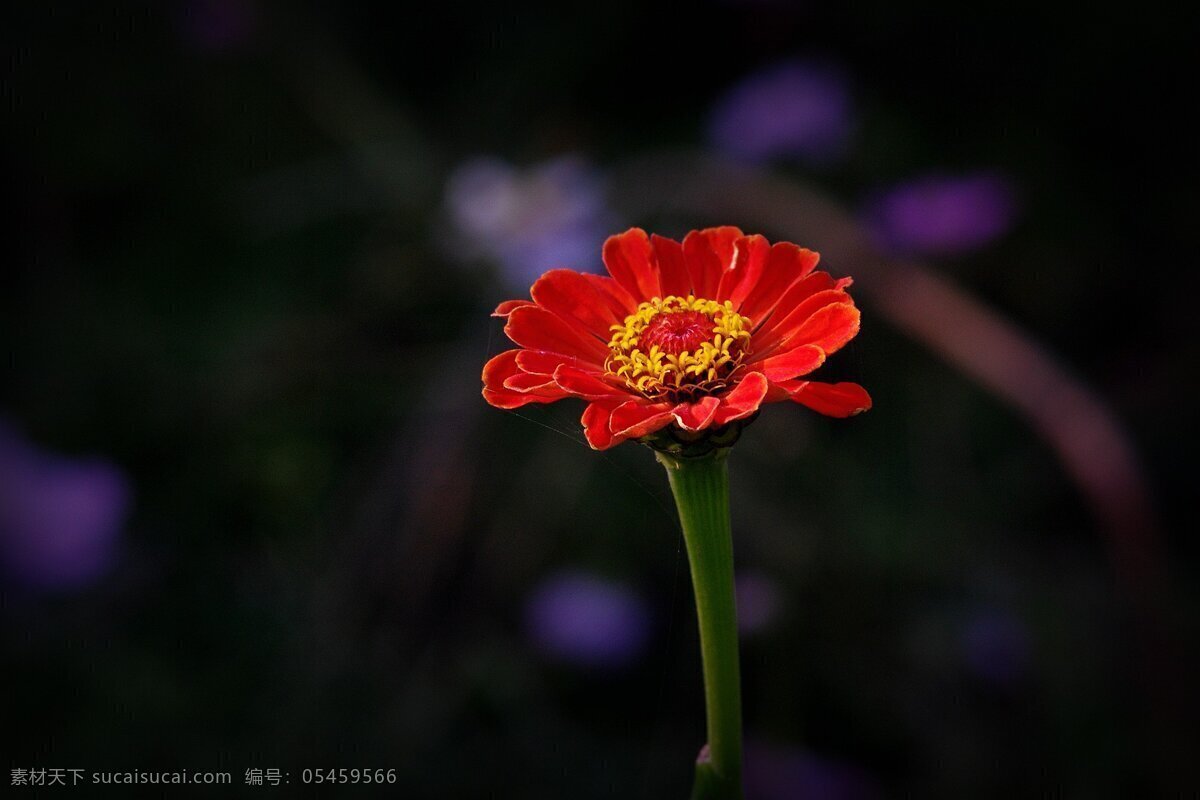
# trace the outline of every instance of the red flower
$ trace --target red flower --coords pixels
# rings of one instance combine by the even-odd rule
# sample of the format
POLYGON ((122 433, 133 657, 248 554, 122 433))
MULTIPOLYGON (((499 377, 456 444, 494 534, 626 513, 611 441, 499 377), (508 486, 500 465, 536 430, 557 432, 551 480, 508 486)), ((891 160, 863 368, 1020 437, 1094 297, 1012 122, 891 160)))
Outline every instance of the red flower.
POLYGON ((681 243, 634 228, 606 240, 602 256, 611 278, 556 268, 544 274, 531 288, 531 299, 502 302, 493 315, 507 318, 505 332, 519 347, 494 356, 483 369, 483 397, 495 407, 508 408, 575 397, 589 402, 581 420, 589 443, 601 451, 626 440, 648 436, 671 424, 687 432, 712 431, 755 414, 762 403, 792 400, 828 416, 847 417, 871 408, 871 398, 855 383, 822 383, 802 379, 858 333, 860 315, 846 289, 852 281, 815 270, 819 254, 786 242, 771 244, 761 235, 747 236, 733 226, 690 232, 681 243))

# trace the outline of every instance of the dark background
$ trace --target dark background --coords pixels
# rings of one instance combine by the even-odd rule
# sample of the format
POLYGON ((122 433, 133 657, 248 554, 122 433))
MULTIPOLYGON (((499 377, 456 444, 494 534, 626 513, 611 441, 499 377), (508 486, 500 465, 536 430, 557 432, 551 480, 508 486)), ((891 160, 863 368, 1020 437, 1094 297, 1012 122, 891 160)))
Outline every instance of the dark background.
MULTIPOLYGON (((102 516, 112 541, 101 564, 67 579, 35 575, 7 543, 3 583, 4 717, 9 768, 231 770, 235 787, 224 792, 283 795, 286 789, 241 787, 246 768, 386 767, 398 770, 397 797, 685 797, 692 760, 704 737, 696 631, 683 552, 665 481, 649 452, 631 443, 599 456, 582 445, 572 401, 509 415, 478 397, 480 366, 504 346, 500 324, 486 315, 529 281, 486 244, 466 249, 447 183, 463 164, 489 156, 517 175, 570 156, 602 194, 601 236, 634 224, 674 236, 719 223, 787 238, 756 212, 714 216, 686 200, 669 211, 638 167, 720 148, 705 133, 712 109, 726 91, 774 64, 797 59, 843 75, 854 104, 854 127, 838 159, 760 158, 757 169, 856 213, 881 191, 923 174, 1002 173, 1017 212, 1003 232, 967 252, 907 254, 920 268, 945 278, 1043 349, 1109 413, 1134 450, 1134 475, 1150 493, 1105 520, 1064 467, 1044 429, 887 314, 880 266, 824 262, 833 273, 859 275, 864 330, 833 368, 871 390, 876 407, 844 423, 790 405, 768 407, 731 457, 733 517, 739 568, 767 589, 769 619, 744 638, 746 728, 753 797, 1118 797, 1197 787, 1193 649, 1198 571, 1190 468, 1194 447, 1196 127, 1187 121, 1193 94, 1195 19, 1149 3, 1116 14, 1001 4, 599 3, 550 13, 500 6, 249 2, 25 4, 4 13, 8 267, 0 279, 1 418, 11 435, 7 517, 1 534, 12 542, 102 516), (585 574, 634 601, 648 636, 604 659, 556 650, 540 637, 531 604, 553 576, 585 574), (119 478, 118 511, 19 489, 81 462, 119 478)), ((322 794, 370 797, 370 788, 325 788, 322 794)), ((821 226, 800 243, 822 251, 821 226)), ((46 559, 77 557, 67 544, 46 559)))

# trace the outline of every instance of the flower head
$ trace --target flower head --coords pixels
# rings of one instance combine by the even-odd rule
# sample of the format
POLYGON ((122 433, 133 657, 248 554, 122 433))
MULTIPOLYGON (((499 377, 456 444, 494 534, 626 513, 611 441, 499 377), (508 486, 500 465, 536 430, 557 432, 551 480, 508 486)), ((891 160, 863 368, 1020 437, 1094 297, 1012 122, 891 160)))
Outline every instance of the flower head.
POLYGON ((819 383, 804 378, 859 332, 859 313, 846 289, 852 281, 815 270, 818 254, 790 243, 770 243, 760 235, 747 236, 735 227, 722 227, 690 232, 681 243, 634 228, 606 240, 602 255, 609 277, 556 268, 542 275, 531 287, 531 299, 502 302, 493 315, 507 318, 506 333, 519 347, 497 355, 483 367, 484 398, 495 407, 511 408, 575 397, 589 402, 581 420, 590 446, 602 450, 633 438, 670 450, 693 443, 722 445, 732 440, 764 402, 792 400, 829 416, 846 417, 871 408, 870 396, 856 383, 819 383))

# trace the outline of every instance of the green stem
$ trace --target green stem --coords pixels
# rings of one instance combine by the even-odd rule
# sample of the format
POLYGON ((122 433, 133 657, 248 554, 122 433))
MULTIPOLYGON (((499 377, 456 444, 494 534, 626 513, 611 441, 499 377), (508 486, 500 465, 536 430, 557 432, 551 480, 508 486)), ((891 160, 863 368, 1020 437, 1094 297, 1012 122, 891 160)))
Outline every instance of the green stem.
POLYGON ((688 554, 698 617, 705 689, 707 729, 707 757, 697 761, 692 800, 739 800, 743 797, 741 785, 742 745, 740 686, 732 543, 729 507, 726 450, 717 450, 703 457, 679 458, 658 451, 657 458, 666 468, 680 518, 688 554))

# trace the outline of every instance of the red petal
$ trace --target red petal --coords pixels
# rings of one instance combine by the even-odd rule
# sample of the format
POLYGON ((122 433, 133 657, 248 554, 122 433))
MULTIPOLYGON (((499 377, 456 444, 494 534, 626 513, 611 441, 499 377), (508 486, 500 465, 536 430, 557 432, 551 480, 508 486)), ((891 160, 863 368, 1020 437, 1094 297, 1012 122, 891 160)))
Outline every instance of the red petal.
POLYGON ((766 395, 769 383, 766 377, 758 372, 751 372, 743 377, 739 383, 727 394, 721 397, 721 404, 712 421, 714 427, 720 426, 732 421, 745 418, 757 411, 766 395))
POLYGON ((829 273, 822 271, 816 271, 792 283, 775 302, 772 312, 767 316, 753 321, 755 334, 764 333, 773 329, 789 315, 797 305, 816 293, 836 288, 833 280, 829 273))
POLYGON ((517 352, 516 361, 518 367, 525 372, 551 376, 557 367, 564 364, 579 368, 587 372, 598 373, 602 371, 600 367, 588 361, 584 361, 575 356, 569 356, 561 354, 542 351, 524 349, 517 352))
POLYGON ((609 427, 613 435, 613 444, 632 438, 638 438, 654 432, 671 423, 674 419, 672 406, 668 403, 650 403, 644 400, 630 400, 616 407, 613 411, 609 421, 609 427))
POLYGON ((530 300, 507 300, 499 304, 493 312, 491 316, 496 317, 507 317, 517 308, 525 306, 534 305, 530 300))
POLYGON ((598 339, 572 326, 556 315, 538 306, 527 306, 515 309, 510 315, 504 330, 511 340, 525 348, 578 356, 584 360, 600 364, 607 358, 608 350, 598 339))
POLYGON ((868 393, 860 385, 853 383, 840 383, 834 384, 806 381, 782 383, 781 388, 785 389, 792 400, 825 415, 841 418, 852 416, 870 409, 873 403, 868 393))
POLYGON ((562 399, 568 395, 555 381, 547 376, 524 373, 520 373, 504 379, 503 388, 523 394, 531 393, 555 399, 562 399))
POLYGON ((710 425, 721 403, 720 399, 714 396, 707 396, 694 403, 681 403, 674 408, 672 413, 679 426, 686 430, 693 431, 701 431, 710 425))
POLYGON ((726 226, 690 232, 685 238, 682 245, 694 295, 708 299, 716 299, 716 295, 723 273, 729 269, 733 263, 736 240, 745 236, 739 228, 726 226))
POLYGON ((482 371, 482 379, 485 385, 494 388, 500 388, 506 378, 519 373, 516 361, 516 357, 520 350, 510 349, 493 357, 486 362, 482 371))
POLYGON ((609 422, 613 407, 612 403, 598 402, 593 402, 586 407, 581 418, 581 422, 584 429, 585 437, 592 448, 598 450, 605 450, 614 445, 612 433, 609 428, 609 422))
POLYGON ((604 264, 616 282, 637 299, 647 299, 661 295, 658 271, 653 262, 654 253, 646 232, 638 228, 632 228, 621 234, 609 237, 604 244, 602 253, 604 264))
POLYGON ((531 403, 548 403, 560 399, 565 395, 560 391, 554 396, 516 391, 504 387, 507 381, 521 374, 516 365, 516 355, 519 350, 508 350, 490 359, 483 368, 482 378, 484 383, 483 396, 488 403, 499 408, 512 409, 531 403))
POLYGON ((563 390, 573 395, 589 400, 596 400, 608 397, 619 397, 623 400, 628 399, 629 393, 608 383, 600 378, 598 373, 584 371, 567 365, 562 365, 554 372, 554 382, 563 390))
POLYGON ((775 307, 787 289, 796 281, 810 274, 819 262, 819 254, 786 242, 781 242, 773 245, 756 285, 749 289, 739 313, 749 317, 755 325, 761 323, 775 307))
POLYGON ((748 365, 750 369, 761 371, 768 380, 775 382, 792 379, 809 373, 818 368, 825 361, 826 353, 820 347, 809 345, 796 348, 748 365))
POLYGON ((660 286, 664 296, 677 296, 686 298, 692 291, 691 279, 687 266, 682 245, 674 240, 656 235, 651 235, 651 242, 656 256, 660 274, 660 286))
POLYGON ((588 273, 583 273, 583 277, 591 284, 606 301, 615 318, 619 321, 636 310, 638 304, 631 294, 610 277, 588 273))
POLYGON ((485 388, 481 391, 485 400, 494 407, 511 410, 529 404, 547 404, 563 399, 561 396, 549 396, 532 393, 522 393, 505 390, 493 390, 485 388))
POLYGON ((771 250, 769 242, 762 235, 753 235, 737 240, 736 245, 736 253, 732 267, 723 276, 715 299, 720 301, 731 300, 736 311, 750 291, 759 281, 771 250))
POLYGON ((610 326, 620 321, 610 310, 608 300, 580 273, 565 269, 554 269, 544 274, 532 285, 531 294, 537 304, 561 317, 567 322, 580 325, 593 335, 606 342, 611 338, 610 326))
POLYGON ((850 303, 838 303, 820 308, 814 313, 792 334, 783 340, 779 349, 789 349, 810 344, 820 347, 827 355, 834 353, 856 335, 860 327, 860 311, 850 303))
POLYGON ((768 388, 762 404, 768 404, 780 402, 786 400, 790 400, 790 396, 788 392, 778 384, 773 382, 768 382, 768 388))
POLYGON ((776 313, 772 315, 772 321, 779 320, 776 324, 768 323, 766 330, 755 331, 751 344, 752 349, 756 352, 765 354, 782 342, 786 341, 798 332, 801 327, 819 310, 827 306, 841 304, 854 305, 853 300, 844 291, 832 289, 815 293, 796 305, 786 316, 780 307, 776 309, 776 313))

